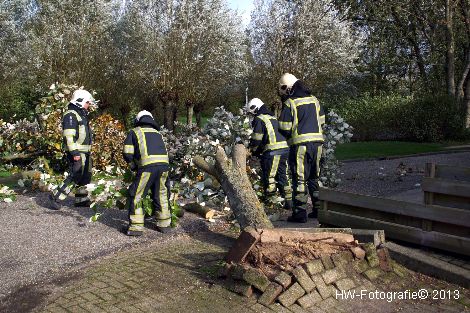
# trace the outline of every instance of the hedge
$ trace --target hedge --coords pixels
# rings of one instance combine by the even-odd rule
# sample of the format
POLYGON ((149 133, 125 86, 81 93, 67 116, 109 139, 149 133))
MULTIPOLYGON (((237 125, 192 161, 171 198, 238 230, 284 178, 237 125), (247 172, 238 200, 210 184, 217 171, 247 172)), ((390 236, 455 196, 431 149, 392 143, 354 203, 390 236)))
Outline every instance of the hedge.
POLYGON ((428 95, 408 97, 393 94, 376 96, 365 95, 359 98, 349 99, 328 105, 330 109, 332 108, 347 120, 355 128, 354 141, 385 140, 404 140, 424 142, 435 142, 445 140, 461 139, 465 136, 464 119, 465 115, 461 106, 452 98, 446 95, 428 95))

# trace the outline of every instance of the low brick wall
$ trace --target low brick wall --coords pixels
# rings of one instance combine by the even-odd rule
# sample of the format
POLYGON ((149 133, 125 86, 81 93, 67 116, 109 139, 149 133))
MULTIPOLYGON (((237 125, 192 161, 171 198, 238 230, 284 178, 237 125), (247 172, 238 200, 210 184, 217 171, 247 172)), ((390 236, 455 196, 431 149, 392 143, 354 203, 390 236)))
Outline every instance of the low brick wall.
POLYGON ((329 255, 323 255, 319 258, 311 260, 290 271, 281 271, 274 277, 268 278, 261 270, 242 263, 228 263, 220 275, 226 278, 226 287, 230 290, 248 297, 256 296, 258 304, 271 310, 278 311, 280 306, 287 308, 293 312, 306 312, 307 309, 315 307, 327 307, 336 301, 338 293, 354 289, 367 289, 371 290, 376 282, 385 283, 396 278, 405 277, 407 270, 391 260, 386 248, 377 249, 373 243, 369 243, 359 246, 355 254, 351 250, 329 255))

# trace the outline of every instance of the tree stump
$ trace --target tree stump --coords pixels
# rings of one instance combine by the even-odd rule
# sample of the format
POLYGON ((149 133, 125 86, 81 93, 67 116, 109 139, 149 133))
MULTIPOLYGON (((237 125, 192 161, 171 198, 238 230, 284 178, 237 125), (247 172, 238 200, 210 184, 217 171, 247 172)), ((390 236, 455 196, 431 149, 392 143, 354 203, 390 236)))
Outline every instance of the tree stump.
POLYGON ((243 144, 237 144, 234 148, 232 154, 232 159, 228 158, 223 148, 218 145, 215 157, 215 165, 211 165, 206 162, 203 157, 197 156, 193 159, 193 163, 199 168, 213 176, 219 181, 224 192, 227 196, 232 210, 242 229, 249 226, 257 228, 274 228, 271 222, 268 218, 261 203, 258 198, 253 188, 246 172, 246 150, 243 144))

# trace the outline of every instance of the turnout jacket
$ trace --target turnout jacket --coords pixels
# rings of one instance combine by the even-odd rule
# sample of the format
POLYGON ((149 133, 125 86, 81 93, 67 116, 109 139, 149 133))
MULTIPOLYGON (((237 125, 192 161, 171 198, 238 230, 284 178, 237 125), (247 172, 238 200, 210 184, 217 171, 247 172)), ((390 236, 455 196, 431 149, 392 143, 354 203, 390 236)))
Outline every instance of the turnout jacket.
POLYGON ((254 155, 260 155, 265 152, 279 152, 275 154, 281 154, 287 150, 288 146, 285 138, 279 131, 279 122, 267 108, 263 105, 258 111, 252 122, 253 133, 252 133, 249 146, 253 152, 254 155))
POLYGON ((304 87, 300 81, 297 81, 293 86, 293 91, 292 95, 282 97, 283 105, 279 120, 280 131, 288 140, 289 145, 296 145, 311 142, 324 142, 322 126, 325 122, 325 114, 323 109, 316 97, 312 96, 310 92, 304 87))
POLYGON ((159 133, 157 123, 149 116, 143 116, 140 120, 129 133, 125 140, 124 144, 123 157, 127 163, 131 164, 131 168, 135 167, 142 168, 158 165, 169 164, 169 160, 167 150, 161 134, 159 133))
POLYGON ((77 156, 81 153, 89 153, 91 148, 92 140, 92 133, 89 125, 88 114, 84 109, 70 102, 67 110, 64 114, 62 121, 63 141, 66 151, 73 156, 77 156))

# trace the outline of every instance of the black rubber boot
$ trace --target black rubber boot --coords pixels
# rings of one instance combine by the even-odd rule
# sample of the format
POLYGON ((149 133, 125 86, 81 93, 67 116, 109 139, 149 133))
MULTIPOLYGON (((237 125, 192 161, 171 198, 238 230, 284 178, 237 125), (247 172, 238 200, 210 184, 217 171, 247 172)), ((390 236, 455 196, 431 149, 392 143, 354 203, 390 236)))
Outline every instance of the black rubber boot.
POLYGON ((127 231, 126 235, 129 236, 142 236, 143 234, 143 232, 142 231, 128 230, 127 231))
POLYGON ((51 195, 50 194, 48 198, 49 202, 48 205, 49 209, 54 210, 58 210, 62 207, 61 206, 57 200, 51 195))
POLYGON ((291 200, 286 200, 284 204, 284 209, 287 210, 292 210, 293 208, 293 201, 291 200))
POLYGON ((87 199, 82 201, 76 202, 74 204, 75 207, 90 207, 91 203, 92 204, 91 200, 87 198, 87 199))
POLYGON ((143 231, 131 230, 130 231, 128 226, 124 226, 122 229, 122 232, 128 236, 141 236, 143 235, 143 231))
POLYGON ((175 228, 169 227, 164 227, 156 226, 156 230, 164 234, 171 234, 175 232, 175 228))
POLYGON ((312 199, 312 205, 313 203, 312 212, 308 214, 308 217, 311 218, 318 218, 318 211, 320 207, 320 201, 317 199, 312 199))
POLYGON ((287 220, 288 222, 301 223, 306 223, 307 221, 307 215, 306 211, 299 211, 295 213, 294 213, 290 216, 289 216, 287 220))
POLYGON ((316 218, 314 219, 318 218, 318 214, 317 210, 314 209, 311 213, 308 214, 308 218, 316 218))

